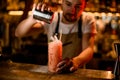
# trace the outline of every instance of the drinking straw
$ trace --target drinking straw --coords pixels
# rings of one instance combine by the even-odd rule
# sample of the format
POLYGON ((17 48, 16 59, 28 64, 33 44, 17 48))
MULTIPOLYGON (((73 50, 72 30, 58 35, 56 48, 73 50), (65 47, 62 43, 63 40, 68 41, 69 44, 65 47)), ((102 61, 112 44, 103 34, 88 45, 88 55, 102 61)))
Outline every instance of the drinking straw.
POLYGON ((60 35, 59 39, 61 42, 62 34, 62 28, 60 31, 60 35))

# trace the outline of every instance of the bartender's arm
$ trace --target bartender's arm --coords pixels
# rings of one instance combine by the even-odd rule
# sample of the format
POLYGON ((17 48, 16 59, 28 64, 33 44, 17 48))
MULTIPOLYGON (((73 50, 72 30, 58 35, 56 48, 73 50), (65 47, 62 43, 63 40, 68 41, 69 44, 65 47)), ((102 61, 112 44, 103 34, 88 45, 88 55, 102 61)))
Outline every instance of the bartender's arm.
POLYGON ((35 8, 36 4, 33 5, 32 13, 28 18, 19 23, 16 29, 15 34, 16 37, 22 37, 32 35, 38 34, 39 33, 41 28, 43 25, 40 21, 38 23, 38 20, 34 19, 33 16, 33 12, 35 8))
MULTIPOLYGON (((93 56, 94 51, 93 47, 94 49, 94 40, 95 34, 93 33, 86 33, 88 34, 83 34, 82 42, 82 46, 83 50, 78 56, 74 57, 72 61, 73 63, 73 68, 72 66, 71 70, 75 70, 76 69, 80 66, 82 66, 91 60, 93 56)), ((94 24, 92 24, 93 26, 94 28, 94 24)))
POLYGON ((39 27, 43 25, 39 23, 33 18, 32 14, 31 16, 30 16, 26 19, 19 23, 16 29, 15 34, 16 37, 22 37, 31 35, 36 34, 41 31, 39 29, 41 28, 39 27))
POLYGON ((95 30, 96 32, 95 27, 95 23, 93 23, 91 24, 92 28, 91 26, 92 30, 91 33, 86 33, 81 36, 83 36, 82 39, 82 51, 78 56, 74 57, 71 59, 66 59, 60 62, 57 66, 57 70, 55 70, 59 73, 66 73, 67 71, 67 73, 76 71, 80 66, 82 66, 91 60, 93 56, 94 50, 93 51, 94 43, 94 38, 96 33, 95 30))

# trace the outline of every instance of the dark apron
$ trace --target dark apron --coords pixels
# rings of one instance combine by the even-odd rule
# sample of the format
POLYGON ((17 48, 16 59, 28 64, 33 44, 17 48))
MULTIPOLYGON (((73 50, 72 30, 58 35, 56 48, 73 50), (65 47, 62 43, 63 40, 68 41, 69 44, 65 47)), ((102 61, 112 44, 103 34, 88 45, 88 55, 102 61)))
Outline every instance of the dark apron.
MULTIPOLYGON (((62 57, 63 59, 67 57, 70 58, 72 58, 78 55, 78 53, 79 55, 82 50, 82 39, 81 41, 82 37, 82 32, 81 28, 82 24, 82 16, 81 16, 78 22, 78 32, 71 33, 67 34, 62 34, 62 36, 61 40, 63 44, 63 52, 62 57)), ((58 29, 59 30, 60 15, 58 12, 58 21, 56 27, 54 35, 55 34, 57 33, 59 37, 58 29)))

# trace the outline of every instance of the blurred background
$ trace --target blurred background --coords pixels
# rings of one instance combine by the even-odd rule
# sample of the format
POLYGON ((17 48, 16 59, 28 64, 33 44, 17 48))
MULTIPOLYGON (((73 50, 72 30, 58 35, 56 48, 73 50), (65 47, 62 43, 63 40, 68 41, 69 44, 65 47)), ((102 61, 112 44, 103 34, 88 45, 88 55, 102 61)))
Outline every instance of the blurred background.
MULTIPOLYGON (((47 40, 46 34, 44 34, 43 30, 41 30, 39 35, 30 36, 22 38, 19 38, 15 37, 15 30, 19 22, 26 18, 30 15, 33 3, 36 3, 40 1, 48 2, 50 5, 53 11, 57 11, 61 10, 61 6, 62 0, 0 0, 0 44, 0 56, 2 55, 5 57, 0 57, 0 61, 7 60, 9 59, 16 62, 30 63, 35 64, 43 64, 41 65, 47 64, 47 40)), ((114 69, 114 65, 117 57, 115 50, 114 52, 113 43, 115 41, 119 41, 120 39, 120 0, 89 0, 85 9, 86 12, 92 14, 90 13, 94 14, 95 20, 96 18, 96 23, 98 34, 96 35, 94 49, 94 56, 92 60, 87 64, 86 63, 86 68, 104 70, 112 70, 114 69)))

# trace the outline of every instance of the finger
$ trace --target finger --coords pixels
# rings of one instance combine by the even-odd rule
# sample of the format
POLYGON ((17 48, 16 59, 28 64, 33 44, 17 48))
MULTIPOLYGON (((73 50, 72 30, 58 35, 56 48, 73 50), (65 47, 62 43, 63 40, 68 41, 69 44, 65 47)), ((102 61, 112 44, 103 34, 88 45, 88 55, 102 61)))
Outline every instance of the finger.
POLYGON ((57 68, 56 71, 56 73, 62 73, 62 70, 59 68, 57 68))
POLYGON ((45 8, 46 5, 44 3, 41 8, 42 13, 43 12, 45 8))
POLYGON ((36 4, 35 2, 33 5, 32 12, 35 10, 36 4))
POLYGON ((66 63, 66 61, 62 61, 58 63, 57 66, 58 68, 62 66, 66 63))
POLYGON ((48 11, 51 12, 50 6, 49 8, 48 6, 48 11))
POLYGON ((73 72, 77 70, 75 67, 71 67, 70 70, 70 72, 73 72))
POLYGON ((60 73, 62 70, 63 72, 63 70, 67 65, 65 63, 64 65, 56 69, 56 72, 60 73))
POLYGON ((39 10, 41 9, 42 5, 42 3, 38 3, 36 9, 39 10))

